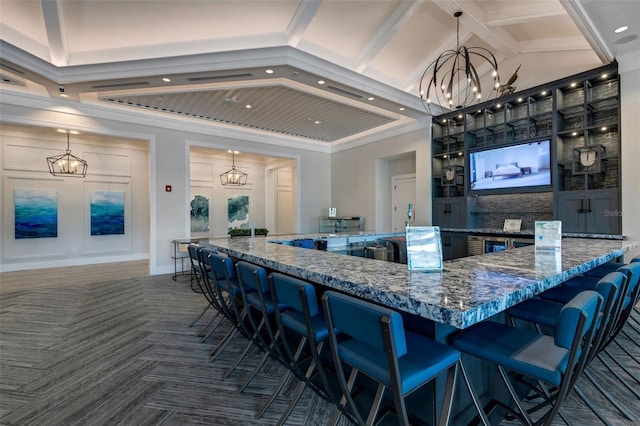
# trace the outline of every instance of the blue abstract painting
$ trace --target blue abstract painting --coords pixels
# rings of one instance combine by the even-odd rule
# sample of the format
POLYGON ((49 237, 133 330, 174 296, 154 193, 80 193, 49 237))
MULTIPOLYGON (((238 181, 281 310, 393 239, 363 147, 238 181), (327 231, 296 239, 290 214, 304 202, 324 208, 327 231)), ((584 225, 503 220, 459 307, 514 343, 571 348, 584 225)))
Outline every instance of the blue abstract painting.
POLYGON ((228 230, 239 228, 249 228, 249 196, 237 196, 228 198, 228 230))
POLYGON ((15 189, 14 194, 15 220, 15 239, 44 238, 53 238, 57 237, 57 190, 31 189, 15 189))
POLYGON ((191 208, 190 212, 191 222, 191 232, 209 232, 209 199, 202 195, 195 195, 190 204, 191 208))
POLYGON ((91 216, 91 236, 102 235, 113 235, 124 234, 125 222, 124 208, 125 200, 125 193, 114 191, 94 191, 91 196, 90 216, 91 216))

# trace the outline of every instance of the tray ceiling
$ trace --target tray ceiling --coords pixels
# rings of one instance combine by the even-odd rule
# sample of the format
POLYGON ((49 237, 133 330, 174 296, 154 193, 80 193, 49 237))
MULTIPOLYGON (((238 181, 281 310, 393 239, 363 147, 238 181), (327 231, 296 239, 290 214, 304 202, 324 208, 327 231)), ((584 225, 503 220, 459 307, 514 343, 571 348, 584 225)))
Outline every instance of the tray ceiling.
POLYGON ((460 32, 461 44, 488 46, 497 57, 503 82, 521 65, 516 86, 518 91, 601 65, 623 55, 636 54, 640 47, 637 24, 640 13, 640 2, 621 0, 600 1, 592 0, 423 0, 225 1, 71 0, 1 0, 0 15, 2 90, 26 91, 59 97, 64 86, 65 101, 106 105, 152 115, 167 115, 176 119, 198 120, 216 126, 232 126, 286 140, 336 145, 395 130, 427 118, 418 96, 419 80, 425 68, 445 49, 455 48, 456 38, 454 11, 461 10, 460 32), (612 29, 625 23, 633 27, 625 33, 614 35, 612 29))

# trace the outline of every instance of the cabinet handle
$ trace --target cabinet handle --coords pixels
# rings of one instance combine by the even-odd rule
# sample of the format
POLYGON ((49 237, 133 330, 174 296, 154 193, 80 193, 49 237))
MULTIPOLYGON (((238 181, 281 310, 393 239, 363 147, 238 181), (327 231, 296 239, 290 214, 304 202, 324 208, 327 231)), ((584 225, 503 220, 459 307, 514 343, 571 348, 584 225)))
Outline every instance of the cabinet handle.
POLYGON ((590 199, 588 199, 587 201, 588 205, 587 203, 587 210, 586 208, 585 213, 591 213, 590 203, 590 199))
POLYGON ((580 209, 577 210, 577 213, 585 213, 584 205, 584 201, 585 200, 581 199, 581 204, 580 209))

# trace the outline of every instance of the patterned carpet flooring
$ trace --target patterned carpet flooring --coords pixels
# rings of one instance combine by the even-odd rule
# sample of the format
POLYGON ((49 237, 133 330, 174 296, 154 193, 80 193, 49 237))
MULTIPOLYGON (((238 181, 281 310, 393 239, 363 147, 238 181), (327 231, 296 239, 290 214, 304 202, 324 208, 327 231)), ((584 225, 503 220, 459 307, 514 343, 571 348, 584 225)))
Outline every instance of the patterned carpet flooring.
MULTIPOLYGON (((244 364, 227 379, 222 379, 246 343, 239 336, 214 363, 207 362, 209 351, 228 329, 225 323, 204 343, 196 336, 198 329, 208 321, 206 316, 193 328, 187 327, 204 306, 204 298, 190 290, 188 279, 174 282, 166 275, 84 285, 61 285, 2 293, 0 301, 0 425, 258 425, 275 424, 284 410, 297 382, 293 380, 263 417, 256 421, 255 415, 284 373, 284 368, 271 360, 243 394, 236 391, 262 355, 253 349, 244 364)), ((590 368, 607 390, 613 393, 628 410, 637 415, 637 422, 628 421, 589 384, 579 384, 613 425, 631 425, 640 423, 640 400, 620 385, 598 360, 590 368)), ((640 389, 640 368, 639 359, 640 325, 637 312, 619 339, 621 346, 611 345, 611 352, 623 359, 631 374, 622 373, 635 388, 640 389)), ((305 390, 287 425, 326 424, 332 413, 332 407, 309 390, 305 390)), ((573 424, 589 425, 601 423, 573 393, 561 413, 573 424)), ((349 424, 343 417, 339 424, 349 424)), ((564 424, 559 417, 554 424, 564 424)))

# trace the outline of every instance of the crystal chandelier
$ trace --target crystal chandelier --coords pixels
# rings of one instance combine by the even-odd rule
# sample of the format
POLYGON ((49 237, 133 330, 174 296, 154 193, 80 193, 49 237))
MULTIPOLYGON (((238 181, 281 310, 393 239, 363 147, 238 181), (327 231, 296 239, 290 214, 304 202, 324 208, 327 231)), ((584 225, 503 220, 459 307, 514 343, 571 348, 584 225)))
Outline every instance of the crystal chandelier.
POLYGON ((247 181, 248 174, 236 169, 235 164, 235 154, 239 154, 239 152, 230 150, 227 152, 232 153, 232 168, 224 173, 220 174, 220 178, 222 186, 239 186, 246 185, 247 181))
POLYGON ((456 50, 447 50, 440 54, 437 59, 430 64, 424 72, 420 82, 420 96, 423 104, 428 113, 432 115, 439 115, 440 108, 463 109, 475 103, 488 99, 492 91, 500 86, 497 61, 494 55, 487 49, 480 47, 472 47, 460 46, 459 21, 462 12, 458 11, 453 14, 457 21, 456 40, 456 50), (481 85, 480 76, 477 70, 478 63, 490 65, 494 85, 487 92, 483 92, 481 85), (472 60, 476 61, 475 65, 472 60), (430 109, 435 106, 434 110, 430 109), (482 98, 486 95, 486 99, 482 98))
POLYGON ((86 174, 88 165, 86 161, 72 154, 70 148, 70 133, 73 132, 64 130, 63 132, 67 134, 67 148, 64 154, 47 157, 49 172, 54 176, 86 177, 86 174))

